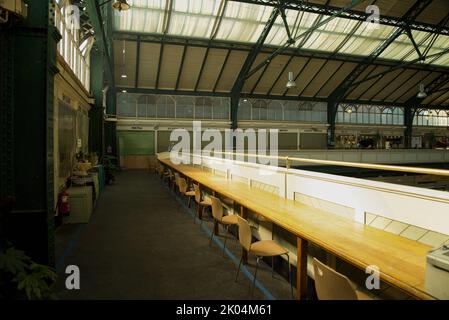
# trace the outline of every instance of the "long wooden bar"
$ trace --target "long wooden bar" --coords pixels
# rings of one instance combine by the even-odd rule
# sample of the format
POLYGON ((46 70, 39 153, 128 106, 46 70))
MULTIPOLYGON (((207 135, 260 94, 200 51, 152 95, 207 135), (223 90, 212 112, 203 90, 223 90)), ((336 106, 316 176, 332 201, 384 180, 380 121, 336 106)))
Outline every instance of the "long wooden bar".
POLYGON ((292 233, 298 237, 298 261, 297 298, 304 298, 305 292, 306 262, 304 258, 306 254, 306 243, 310 242, 337 256, 362 270, 369 266, 375 266, 379 269, 382 280, 416 298, 421 299, 435 299, 425 291, 425 270, 427 253, 432 247, 332 214, 252 187, 244 183, 227 179, 189 165, 175 165, 168 159, 159 159, 160 162, 205 187, 233 200, 242 206, 262 216, 266 219, 292 233))

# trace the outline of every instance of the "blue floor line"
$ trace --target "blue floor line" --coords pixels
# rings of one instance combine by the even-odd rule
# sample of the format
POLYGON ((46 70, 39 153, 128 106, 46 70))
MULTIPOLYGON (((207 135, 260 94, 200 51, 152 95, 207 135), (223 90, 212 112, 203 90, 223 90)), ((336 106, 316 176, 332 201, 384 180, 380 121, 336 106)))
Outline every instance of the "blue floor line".
MULTIPOLYGON (((175 196, 175 198, 182 206, 191 216, 195 217, 196 222, 196 213, 185 204, 177 195, 173 190, 166 185, 164 185, 167 190, 175 196)), ((268 289, 267 289, 256 279, 255 285, 264 295, 268 300, 277 300, 271 293, 268 289)), ((252 273, 248 270, 246 266, 242 264, 241 268, 241 272, 252 282, 254 281, 254 277, 252 273)), ((225 248, 225 252, 238 267, 240 260, 227 248, 225 248)), ((210 238, 212 231, 206 224, 202 224, 201 226, 203 230, 210 238)), ((222 251, 225 244, 217 238, 219 237, 214 237, 213 239, 215 243, 219 246, 222 251)))
POLYGON ((56 269, 59 274, 63 271, 62 269, 64 265, 65 260, 71 253, 75 247, 78 241, 83 230, 85 229, 86 225, 84 224, 78 226, 75 233, 70 240, 62 255, 58 260, 56 264, 56 269))

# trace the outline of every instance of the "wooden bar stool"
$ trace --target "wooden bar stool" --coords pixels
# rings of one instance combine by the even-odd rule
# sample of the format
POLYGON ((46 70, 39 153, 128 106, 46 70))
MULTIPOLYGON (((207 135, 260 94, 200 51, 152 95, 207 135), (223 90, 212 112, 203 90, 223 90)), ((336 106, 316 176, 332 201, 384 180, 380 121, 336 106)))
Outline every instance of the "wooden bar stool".
MULTIPOLYGON (((235 215, 229 215, 223 216, 223 206, 221 202, 217 197, 211 196, 212 210, 212 215, 214 220, 214 224, 222 225, 225 229, 225 239, 223 249, 223 257, 224 255, 229 232, 229 225, 238 225, 238 217, 235 215)), ((214 230, 213 230, 210 237, 209 246, 211 246, 214 234, 214 230)))
POLYGON ((365 294, 355 289, 348 278, 324 264, 315 258, 313 258, 315 284, 317 295, 319 300, 373 300, 365 294))
MULTIPOLYGON (((194 184, 195 198, 195 200, 198 206, 198 217, 200 220, 202 225, 202 215, 207 207, 211 207, 212 204, 210 200, 209 199, 201 200, 202 197, 201 194, 200 188, 198 184, 194 184)), ((194 218, 194 223, 195 221, 195 216, 194 218)))
MULTIPOLYGON (((251 296, 253 296, 257 274, 258 268, 260 261, 263 257, 272 257, 285 255, 287 259, 289 271, 289 279, 291 290, 291 294, 293 298, 293 289, 292 282, 290 261, 289 259, 288 250, 284 248, 272 240, 262 240, 252 243, 252 233, 248 221, 238 216, 239 234, 239 241, 243 249, 248 253, 252 254, 256 256, 256 264, 254 277, 251 292, 251 296)), ((242 255, 235 280, 236 282, 238 277, 243 258, 243 255, 242 255)))

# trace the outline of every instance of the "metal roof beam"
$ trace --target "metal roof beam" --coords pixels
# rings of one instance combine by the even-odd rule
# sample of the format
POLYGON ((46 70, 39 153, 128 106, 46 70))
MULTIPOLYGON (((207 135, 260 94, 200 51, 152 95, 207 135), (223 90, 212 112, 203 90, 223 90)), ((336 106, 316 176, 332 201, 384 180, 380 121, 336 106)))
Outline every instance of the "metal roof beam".
MULTIPOLYGON (((322 14, 330 16, 335 14, 337 17, 360 21, 367 21, 370 14, 368 13, 349 9, 342 12, 340 7, 331 6, 320 4, 311 3, 310 1, 286 0, 285 3, 285 8, 291 10, 298 10, 318 14, 322 14)), ((408 24, 411 29, 421 31, 445 35, 449 35, 449 27, 447 26, 440 27, 437 25, 415 21, 410 21, 408 24)), ((407 23, 403 17, 396 17, 381 15, 379 18, 379 23, 385 25, 397 27, 402 27, 407 23)), ((273 0, 232 0, 230 1, 240 2, 270 6, 276 6, 277 1, 273 0)), ((416 2, 422 2, 420 0, 416 2)))
MULTIPOLYGON (((356 80, 388 47, 392 43, 409 27, 409 23, 422 13, 422 11, 434 0, 423 0, 421 1, 417 1, 413 6, 406 14, 404 18, 404 22, 402 26, 398 28, 384 41, 372 52, 370 56, 366 57, 363 62, 359 63, 357 67, 353 70, 337 88, 331 95, 332 100, 338 102, 346 96, 348 90, 353 87, 356 80)), ((371 76, 361 82, 364 82, 371 78, 371 76)), ((420 57, 419 60, 423 60, 420 57)), ((375 76, 379 76, 379 74, 375 76)))
POLYGON ((280 12, 280 9, 277 5, 273 10, 267 22, 256 43, 252 48, 245 61, 233 86, 232 91, 232 96, 231 114, 232 128, 237 128, 237 122, 238 102, 240 94, 249 71, 261 50, 266 39, 272 27, 280 12))
MULTIPOLYGON (((352 0, 349 5, 341 9, 333 15, 323 20, 320 19, 320 21, 293 39, 288 39, 287 43, 275 50, 269 57, 252 69, 246 74, 246 78, 248 78, 255 73, 267 63, 271 61, 273 58, 282 53, 291 46, 297 41, 306 37, 307 37, 316 30, 325 25, 332 20, 337 17, 339 12, 344 12, 367 0, 352 0)), ((305 42, 303 41, 301 45, 305 42)), ((432 1, 428 0, 426 1, 432 1)))
MULTIPOLYGON (((215 40, 211 41, 206 39, 189 39, 168 35, 140 35, 140 41, 145 43, 170 44, 195 47, 223 49, 249 52, 253 46, 247 44, 237 44, 226 41, 215 40)), ((295 57, 303 57, 307 58, 313 56, 313 57, 337 61, 358 63, 362 62, 365 57, 339 53, 335 52, 327 52, 311 50, 299 48, 290 48, 281 54, 295 57)), ((439 72, 449 72, 449 67, 427 64, 417 64, 420 60, 418 59, 402 64, 409 69, 424 69, 439 72)), ((121 40, 136 41, 137 35, 132 33, 120 32, 114 32, 114 40, 121 40)), ((381 66, 397 66, 400 61, 378 58, 372 63, 381 66)), ((269 46, 264 46, 259 53, 264 53, 271 54, 276 48, 269 46)), ((427 56, 434 58, 446 53, 442 52, 427 56)))

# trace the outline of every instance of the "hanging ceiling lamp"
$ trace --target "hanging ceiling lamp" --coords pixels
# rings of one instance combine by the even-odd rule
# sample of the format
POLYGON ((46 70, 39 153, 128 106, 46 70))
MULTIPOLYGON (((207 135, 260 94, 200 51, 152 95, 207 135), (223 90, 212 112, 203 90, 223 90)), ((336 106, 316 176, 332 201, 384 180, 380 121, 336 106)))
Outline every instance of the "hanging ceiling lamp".
POLYGON ((418 89, 419 87, 419 93, 418 91, 417 97, 423 99, 427 97, 427 93, 426 93, 424 84, 422 83, 420 83, 418 89))
POLYGON ((288 75, 288 81, 286 85, 287 88, 291 88, 296 87, 296 84, 294 80, 293 73, 294 72, 289 72, 288 75))
MULTIPOLYGON (((423 99, 427 97, 427 94, 425 90, 425 86, 423 82, 423 73, 421 73, 421 81, 418 87, 419 91, 417 95, 417 98, 423 99)), ((421 63, 422 67, 424 64, 424 60, 422 60, 421 63)))
POLYGON ((352 113, 356 110, 355 109, 353 106, 349 106, 345 109, 346 113, 352 114, 350 113, 352 113))
POLYGON ((124 11, 130 9, 130 5, 128 4, 126 0, 117 0, 112 4, 113 8, 119 11, 124 11))

